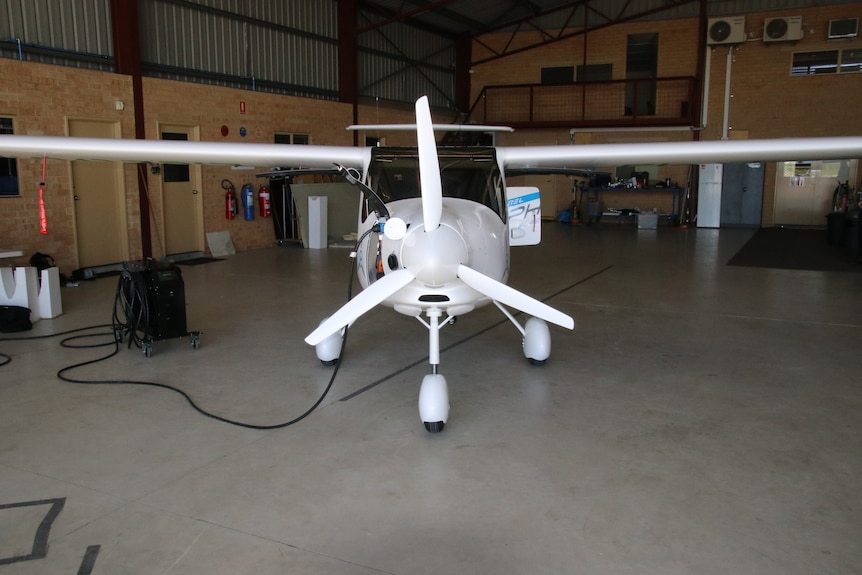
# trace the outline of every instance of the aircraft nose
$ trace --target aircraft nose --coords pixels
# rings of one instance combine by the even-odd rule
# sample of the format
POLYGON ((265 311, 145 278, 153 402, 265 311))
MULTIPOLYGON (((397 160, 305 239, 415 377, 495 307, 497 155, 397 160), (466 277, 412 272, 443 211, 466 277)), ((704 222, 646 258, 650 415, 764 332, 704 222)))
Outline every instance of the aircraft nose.
POLYGON ((402 265, 427 286, 432 287, 439 287, 457 278, 458 266, 463 263, 467 263, 468 255, 467 247, 464 239, 459 232, 444 222, 432 231, 427 233, 423 224, 410 229, 403 241, 400 258, 402 265))

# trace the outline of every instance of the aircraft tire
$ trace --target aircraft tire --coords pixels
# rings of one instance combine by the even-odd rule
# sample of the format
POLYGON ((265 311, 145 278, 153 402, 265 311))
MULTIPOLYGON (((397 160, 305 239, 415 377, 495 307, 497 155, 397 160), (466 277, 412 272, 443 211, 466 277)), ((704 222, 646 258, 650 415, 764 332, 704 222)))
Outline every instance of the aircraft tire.
POLYGON ((436 422, 423 422, 426 429, 429 433, 438 433, 444 430, 445 422, 441 421, 436 422))

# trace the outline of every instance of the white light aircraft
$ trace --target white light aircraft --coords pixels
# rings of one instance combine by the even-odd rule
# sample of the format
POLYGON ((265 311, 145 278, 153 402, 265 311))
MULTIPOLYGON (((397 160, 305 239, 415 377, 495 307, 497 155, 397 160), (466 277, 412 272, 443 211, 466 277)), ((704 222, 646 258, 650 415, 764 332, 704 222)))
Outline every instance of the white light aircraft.
POLYGON ((428 330, 431 373, 424 377, 419 392, 419 418, 432 434, 441 431, 448 419, 449 401, 446 380, 438 371, 440 360, 439 331, 456 317, 493 302, 521 332, 524 355, 533 363, 541 364, 549 357, 551 348, 549 322, 573 330, 572 317, 508 286, 509 246, 539 241, 532 231, 538 219, 538 189, 505 187, 506 170, 592 169, 613 165, 724 163, 767 161, 854 159, 862 157, 862 137, 806 138, 787 139, 510 147, 438 147, 427 98, 416 101, 417 148, 390 148, 264 144, 248 144, 21 136, 0 136, 0 156, 75 160, 92 159, 137 162, 192 163, 336 169, 363 190, 358 223, 357 272, 363 290, 325 320, 305 338, 325 364, 337 361, 345 328, 380 303, 419 320, 428 330), (530 316, 522 326, 505 305, 530 316))

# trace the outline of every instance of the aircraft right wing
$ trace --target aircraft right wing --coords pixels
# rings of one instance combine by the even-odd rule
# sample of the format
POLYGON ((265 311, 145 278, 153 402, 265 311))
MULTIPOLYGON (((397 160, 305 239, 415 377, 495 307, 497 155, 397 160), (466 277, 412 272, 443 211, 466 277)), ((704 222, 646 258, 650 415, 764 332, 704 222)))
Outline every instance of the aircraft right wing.
POLYGON ((689 141, 649 143, 526 146, 512 147, 497 147, 498 158, 505 169, 554 168, 594 169, 608 166, 642 164, 677 165, 711 163, 731 163, 761 161, 798 161, 854 159, 862 158, 862 136, 848 137, 771 139, 755 140, 689 141))

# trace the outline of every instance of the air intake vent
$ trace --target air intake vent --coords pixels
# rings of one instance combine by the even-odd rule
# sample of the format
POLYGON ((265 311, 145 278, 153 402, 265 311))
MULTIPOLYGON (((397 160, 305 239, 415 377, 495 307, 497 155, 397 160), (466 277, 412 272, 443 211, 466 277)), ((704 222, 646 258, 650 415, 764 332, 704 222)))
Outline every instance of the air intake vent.
POLYGON ((708 20, 707 43, 710 45, 733 44, 743 43, 746 39, 745 32, 745 19, 743 15, 738 17, 712 18, 708 20))

